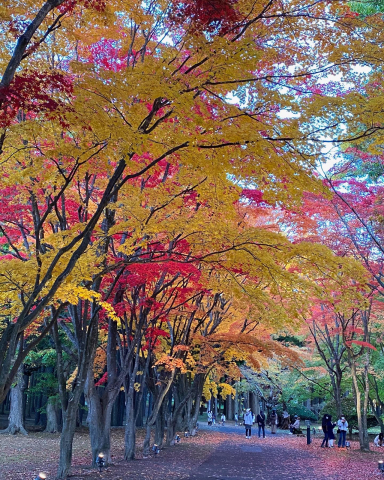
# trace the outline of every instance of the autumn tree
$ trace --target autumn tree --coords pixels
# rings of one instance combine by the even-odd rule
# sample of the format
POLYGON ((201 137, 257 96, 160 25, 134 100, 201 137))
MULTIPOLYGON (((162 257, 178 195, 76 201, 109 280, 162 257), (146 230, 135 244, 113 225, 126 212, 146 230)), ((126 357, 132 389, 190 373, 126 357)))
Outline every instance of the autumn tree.
MULTIPOLYGON (((3 234, 10 246, 12 270, 17 271, 17 265, 31 266, 32 275, 29 282, 28 301, 16 303, 13 312, 4 309, 5 316, 18 319, 5 327, 2 337, 1 399, 5 395, 18 368, 31 346, 20 347, 21 332, 52 303, 59 290, 91 243, 94 229, 100 224, 103 210, 131 178, 137 178, 163 160, 192 165, 211 181, 228 183, 228 175, 264 186, 265 195, 284 194, 282 199, 298 197, 300 183, 311 176, 311 159, 299 145, 304 141, 295 121, 281 125, 276 105, 289 107, 292 95, 282 95, 277 84, 280 78, 294 90, 306 71, 313 78, 322 75, 341 61, 335 52, 332 67, 323 57, 313 66, 313 55, 304 56, 301 37, 306 35, 306 28, 318 28, 324 39, 331 38, 332 22, 323 22, 324 15, 346 17, 349 10, 340 2, 324 10, 322 1, 305 6, 294 3, 283 9, 278 1, 252 6, 249 2, 225 3, 218 9, 185 3, 167 10, 168 4, 122 4, 118 2, 65 2, 51 0, 39 7, 15 3, 2 13, 4 38, 2 92, 3 130, 2 135, 3 175, 9 186, 17 186, 20 203, 27 205, 30 226, 19 222, 11 227, 9 219, 3 218, 3 234), (84 200, 79 217, 83 227, 73 231, 69 236, 61 234, 74 228, 74 224, 63 222, 61 211, 66 200, 70 201, 76 179, 84 179, 96 189, 92 199, 84 200), (250 97, 247 109, 225 101, 230 91, 250 97), (60 238, 59 246, 46 246, 42 239, 50 228, 50 223, 55 225, 51 239, 60 238), (300 72, 288 73, 294 57, 300 58, 300 72), (104 38, 112 39, 108 46, 116 56, 114 62, 109 58, 104 38), (284 52, 277 67, 275 62, 274 47, 284 52), (281 50, 281 38, 289 39, 289 48, 281 50), (107 167, 101 176, 96 173, 102 162, 107 167), (18 39, 13 46, 8 40, 8 32, 18 39), (295 148, 283 149, 287 141, 298 144, 295 148), (11 365, 17 344, 20 348, 15 363, 11 365), (280 178, 285 185, 285 190, 275 188, 280 178), (258 45, 256 50, 247 48, 250 43, 258 45), (287 35, 273 35, 274 29, 287 35), (223 153, 231 162, 222 162, 223 153), (169 31, 172 41, 164 41, 169 31), (129 18, 132 25, 128 26, 123 18, 129 18), (116 10, 126 15, 113 16, 116 10), (294 165, 295 174, 293 178, 290 165, 294 165), (71 58, 63 52, 75 52, 71 58), (137 85, 133 91, 125 85, 137 85), (139 74, 140 84, 134 82, 139 74)), ((9 276, 7 267, 4 278, 9 276)))
MULTIPOLYGON (((75 419, 74 413, 88 375, 88 392, 93 399, 92 369, 103 311, 108 315, 110 351, 118 344, 121 356, 128 355, 127 400, 132 398, 137 373, 145 358, 156 364, 158 351, 142 352, 142 344, 157 318, 150 305, 139 303, 162 294, 155 285, 163 275, 153 276, 149 295, 147 281, 129 288, 118 294, 138 306, 141 316, 129 310, 135 321, 134 340, 130 345, 131 316, 117 318, 115 282, 138 263, 157 264, 171 254, 173 261, 213 270, 208 282, 213 299, 223 291, 224 271, 230 275, 225 300, 248 298, 247 315, 232 327, 224 322, 224 331, 212 332, 212 340, 223 345, 223 351, 212 346, 209 339, 198 344, 198 352, 210 352, 212 359, 236 357, 231 335, 244 343, 242 355, 252 360, 252 352, 261 346, 256 339, 246 340, 247 327, 273 315, 275 328, 297 318, 300 309, 298 301, 311 283, 310 274, 321 265, 333 279, 339 272, 339 261, 328 250, 309 243, 292 245, 286 237, 252 223, 238 205, 254 198, 243 194, 243 185, 256 186, 269 205, 297 205, 304 188, 319 193, 323 187, 313 173, 314 157, 321 150, 314 111, 322 116, 328 100, 323 98, 313 103, 301 119, 281 120, 281 111, 296 108, 298 89, 315 89, 319 80, 342 69, 348 76, 348 64, 356 62, 355 53, 348 54, 349 33, 359 24, 344 1, 289 2, 244 0, 219 2, 211 0, 171 2, 48 1, 39 6, 15 2, 0 11, 2 22, 1 141, 1 189, 0 227, 3 257, 0 265, 2 322, 0 328, 0 400, 4 399, 25 356, 51 329, 60 359, 62 352, 59 330, 73 336, 78 367, 69 389, 63 373, 58 372, 65 423, 58 478, 65 478, 69 471, 75 419), (35 323, 36 335, 27 337, 26 329, 35 323), (107 284, 105 280, 112 271, 115 278, 107 284), (119 345, 124 334, 127 343, 119 345)), ((159 390, 153 415, 148 421, 149 432, 180 367, 187 350, 174 351, 177 346, 164 342, 164 354, 172 360, 169 371, 163 366, 159 378, 165 382, 159 390)), ((111 357, 109 366, 114 393, 120 381, 111 357)), ((191 320, 190 312, 181 315, 180 330, 191 320)), ((360 38, 352 44, 362 50, 360 38)), ((93 455, 102 447, 93 443, 93 455)), ((133 431, 129 433, 131 456, 133 431)))

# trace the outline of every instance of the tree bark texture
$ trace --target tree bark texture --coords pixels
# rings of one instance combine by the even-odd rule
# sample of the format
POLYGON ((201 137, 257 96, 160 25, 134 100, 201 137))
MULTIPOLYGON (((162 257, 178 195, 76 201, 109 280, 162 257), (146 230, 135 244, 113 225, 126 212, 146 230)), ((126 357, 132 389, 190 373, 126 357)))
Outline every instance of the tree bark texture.
POLYGON ((58 432, 57 412, 56 401, 56 397, 49 397, 48 402, 46 408, 47 422, 46 427, 44 431, 46 433, 54 433, 58 432))
POLYGON ((28 433, 24 427, 23 412, 23 403, 24 383, 23 366, 21 366, 18 371, 16 378, 16 384, 11 388, 10 397, 11 401, 8 427, 4 430, 0 432, 2 434, 10 434, 14 435, 20 433, 24 435, 28 435, 28 433))

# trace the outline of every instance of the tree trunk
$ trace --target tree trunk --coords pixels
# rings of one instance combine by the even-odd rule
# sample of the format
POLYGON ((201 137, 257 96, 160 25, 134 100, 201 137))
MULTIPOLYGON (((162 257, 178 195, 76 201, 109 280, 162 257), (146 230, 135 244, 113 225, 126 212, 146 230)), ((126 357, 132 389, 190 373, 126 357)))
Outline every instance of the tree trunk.
POLYGON ((231 395, 228 395, 226 399, 226 415, 228 420, 233 420, 234 416, 233 411, 233 400, 231 395))
POLYGON ((81 344, 81 348, 78 349, 78 371, 71 390, 68 391, 64 374, 62 367, 62 347, 57 324, 53 326, 52 330, 56 348, 57 358, 57 368, 59 383, 59 389, 62 407, 63 423, 60 444, 60 457, 57 478, 59 480, 65 480, 70 472, 72 456, 72 444, 75 432, 77 416, 80 398, 84 390, 87 375, 90 365, 93 365, 97 345, 98 331, 98 326, 97 322, 99 309, 97 307, 95 311, 91 311, 91 318, 89 322, 87 333, 81 344))
POLYGON ((57 414, 56 401, 56 397, 49 397, 46 409, 47 422, 46 427, 44 431, 46 433, 54 433, 58 432, 57 414))
POLYGON ((195 436, 197 432, 197 422, 199 413, 199 409, 201 398, 201 394, 202 393, 198 392, 195 398, 195 402, 192 409, 191 414, 188 420, 188 432, 189 432, 191 436, 195 436))
POLYGON ((23 401, 24 385, 23 364, 19 369, 16 378, 16 385, 11 388, 10 397, 11 402, 10 409, 9 418, 8 416, 9 422, 8 427, 4 430, 0 431, 1 434, 6 434, 8 433, 13 435, 18 433, 22 433, 24 435, 28 435, 28 432, 24 429, 23 410, 23 401))
MULTIPOLYGON (((110 440, 111 416, 113 404, 116 396, 114 395, 110 398, 104 398, 106 405, 104 405, 103 398, 100 397, 96 388, 92 388, 91 392, 88 396, 89 414, 89 430, 91 443, 92 457, 92 466, 97 467, 96 461, 100 453, 104 453, 104 459, 107 465, 111 463, 111 447, 110 440)), ((93 383, 93 378, 91 380, 93 383)))
POLYGON ((188 419, 188 431, 192 436, 196 435, 197 431, 197 424, 200 408, 200 403, 202 398, 202 394, 205 380, 204 374, 196 374, 195 376, 193 388, 194 390, 194 402, 190 417, 188 419))
MULTIPOLYGON (((369 451, 369 440, 367 430, 367 400, 365 397, 362 405, 361 394, 358 383, 356 367, 355 361, 352 357, 353 353, 349 352, 349 362, 351 371, 353 390, 355 401, 357 415, 358 425, 358 431, 360 447, 361 451, 369 451)), ((365 391, 365 396, 369 393, 365 391)), ((365 390, 370 387, 366 386, 365 390)))
POLYGON ((256 416, 260 413, 259 411, 259 407, 258 394, 255 392, 251 392, 251 407, 252 413, 256 416))
POLYGON ((384 433, 384 423, 381 416, 381 409, 379 404, 376 404, 376 407, 371 397, 369 395, 369 401, 370 407, 374 415, 376 420, 378 423, 379 424, 381 433, 384 433))
POLYGON ((59 465, 57 475, 57 480, 63 480, 67 479, 68 475, 70 474, 70 470, 72 458, 72 447, 76 426, 77 408, 77 404, 75 408, 69 408, 65 413, 63 410, 63 426, 60 441, 60 454, 59 465))
POLYGON ((342 396, 341 392, 342 372, 339 365, 337 365, 329 373, 334 396, 337 415, 338 419, 343 414, 342 409, 341 400, 342 396), (335 370, 334 374, 333 370, 335 370))
POLYGON ((163 444, 165 428, 165 416, 166 406, 167 408, 166 402, 163 402, 162 406, 156 419, 155 436, 154 443, 161 448, 163 444))
POLYGON ((143 445, 143 456, 145 457, 149 456, 150 450, 151 431, 151 424, 148 424, 147 422, 146 429, 146 433, 143 445))
POLYGON ((134 396, 133 387, 130 386, 128 392, 126 396, 126 416, 125 439, 125 446, 124 459, 128 461, 135 459, 136 433, 136 421, 134 411, 134 396))
POLYGON ((342 413, 341 394, 341 379, 337 379, 336 384, 335 399, 337 415, 338 419, 344 413, 342 413))
POLYGON ((214 413, 216 420, 217 424, 218 422, 218 398, 216 397, 214 397, 214 413))

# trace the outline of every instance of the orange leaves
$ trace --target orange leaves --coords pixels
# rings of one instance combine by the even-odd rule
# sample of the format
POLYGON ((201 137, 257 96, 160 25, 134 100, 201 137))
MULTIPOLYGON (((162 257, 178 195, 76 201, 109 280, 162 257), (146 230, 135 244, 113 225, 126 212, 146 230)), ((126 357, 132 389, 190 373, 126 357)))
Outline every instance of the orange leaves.
POLYGON ((186 345, 177 345, 173 348, 174 352, 184 352, 182 351, 186 352, 190 350, 190 347, 186 345))
POLYGON ((94 373, 96 377, 100 376, 104 372, 106 364, 106 352, 104 348, 98 347, 96 351, 94 363, 93 369, 94 367, 94 373))
POLYGON ((183 360, 179 358, 170 356, 166 354, 163 354, 155 363, 156 366, 160 366, 164 367, 166 371, 172 371, 178 369, 179 369, 181 373, 185 373, 187 372, 187 368, 183 360))

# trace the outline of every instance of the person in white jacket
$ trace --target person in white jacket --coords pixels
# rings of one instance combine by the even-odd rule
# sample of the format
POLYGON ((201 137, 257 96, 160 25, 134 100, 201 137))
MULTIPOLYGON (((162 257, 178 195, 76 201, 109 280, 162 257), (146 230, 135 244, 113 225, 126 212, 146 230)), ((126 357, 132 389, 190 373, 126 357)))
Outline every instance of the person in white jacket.
POLYGON ((246 432, 246 438, 249 439, 251 438, 251 430, 253 418, 253 416, 250 408, 248 408, 244 416, 244 424, 246 432))
POLYGON ((374 441, 374 445, 380 447, 384 446, 384 437, 383 433, 381 433, 375 437, 374 441))
POLYGON ((348 430, 348 423, 346 420, 344 416, 340 416, 338 422, 337 420, 337 425, 339 437, 338 442, 338 448, 342 447, 343 448, 345 447, 346 437, 346 433, 348 430))

